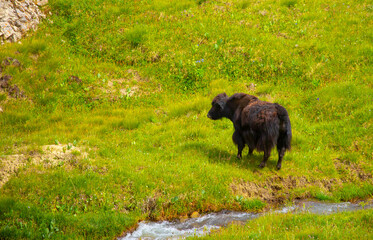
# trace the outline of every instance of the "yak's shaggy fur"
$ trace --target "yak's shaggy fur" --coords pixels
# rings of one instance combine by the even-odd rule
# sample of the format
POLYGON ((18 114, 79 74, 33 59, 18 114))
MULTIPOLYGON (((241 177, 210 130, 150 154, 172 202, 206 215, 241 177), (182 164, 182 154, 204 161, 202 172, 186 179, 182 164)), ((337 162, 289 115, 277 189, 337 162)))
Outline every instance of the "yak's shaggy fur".
POLYGON ((229 97, 225 93, 221 93, 214 98, 212 102, 212 106, 208 114, 208 117, 215 120, 225 117, 232 121, 235 129, 232 138, 238 149, 237 157, 242 158, 242 150, 246 144, 249 148, 249 155, 255 150, 264 152, 263 160, 260 165, 261 169, 265 166, 273 147, 277 146, 278 153, 279 157, 277 165, 277 169, 281 169, 282 160, 286 150, 290 150, 291 146, 291 140, 292 136, 290 120, 286 109, 277 103, 271 103, 259 100, 257 97, 242 93, 237 93, 229 97))

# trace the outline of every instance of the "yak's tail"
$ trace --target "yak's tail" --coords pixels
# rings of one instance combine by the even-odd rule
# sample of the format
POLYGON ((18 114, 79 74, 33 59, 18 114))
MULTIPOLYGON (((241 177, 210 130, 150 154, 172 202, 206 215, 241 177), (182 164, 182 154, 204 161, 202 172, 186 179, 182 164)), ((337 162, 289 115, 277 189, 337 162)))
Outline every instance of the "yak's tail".
POLYGON ((276 107, 278 112, 278 116, 280 120, 280 133, 278 141, 280 141, 287 151, 291 149, 291 142, 292 136, 291 125, 288 113, 286 109, 280 105, 276 103, 276 107))

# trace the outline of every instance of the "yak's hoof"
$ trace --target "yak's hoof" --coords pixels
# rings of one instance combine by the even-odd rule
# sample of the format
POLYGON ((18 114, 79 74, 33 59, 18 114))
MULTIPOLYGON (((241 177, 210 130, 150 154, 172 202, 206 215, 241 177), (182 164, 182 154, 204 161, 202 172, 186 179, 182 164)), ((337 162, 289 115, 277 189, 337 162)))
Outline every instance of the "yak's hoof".
POLYGON ((240 155, 239 153, 237 156, 237 159, 241 159, 242 157, 241 153, 240 155))
POLYGON ((281 165, 277 165, 277 170, 280 170, 281 169, 281 165))
POLYGON ((259 166, 260 168, 264 168, 266 165, 266 163, 265 162, 261 162, 259 166))

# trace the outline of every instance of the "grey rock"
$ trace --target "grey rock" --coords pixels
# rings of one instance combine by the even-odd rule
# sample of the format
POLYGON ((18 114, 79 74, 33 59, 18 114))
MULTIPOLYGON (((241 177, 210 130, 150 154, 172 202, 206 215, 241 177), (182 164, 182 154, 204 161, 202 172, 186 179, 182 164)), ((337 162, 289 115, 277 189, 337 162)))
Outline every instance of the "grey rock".
POLYGON ((0 22, 1 33, 2 31, 4 38, 4 39, 8 39, 14 32, 14 30, 12 26, 7 22, 0 22))
POLYGON ((48 0, 37 0, 37 3, 35 3, 39 6, 43 6, 47 4, 48 4, 48 0))
POLYGON ((40 11, 39 7, 47 4, 49 2, 46 0, 6 0, 0 0, 0 43, 2 44, 6 41, 10 42, 14 42, 20 40, 22 36, 26 34, 29 29, 36 30, 39 23, 40 23, 41 19, 47 17, 40 11))
POLYGON ((12 42, 15 42, 21 39, 22 35, 20 32, 14 32, 12 36, 13 38, 12 42))

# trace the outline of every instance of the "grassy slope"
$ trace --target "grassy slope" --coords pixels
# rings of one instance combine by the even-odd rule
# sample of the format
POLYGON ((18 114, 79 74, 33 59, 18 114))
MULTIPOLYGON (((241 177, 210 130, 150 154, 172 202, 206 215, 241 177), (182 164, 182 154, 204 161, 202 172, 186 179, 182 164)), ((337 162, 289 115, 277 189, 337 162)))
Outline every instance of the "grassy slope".
POLYGON ((47 10, 53 13, 37 32, 24 39, 21 44, 1 45, 0 59, 10 56, 18 59, 23 67, 6 67, 4 72, 13 76, 12 84, 17 84, 27 95, 27 100, 15 100, 0 92, 0 106, 5 110, 0 116, 0 150, 5 155, 38 151, 42 145, 74 142, 89 153, 87 158, 81 157, 52 168, 29 164, 0 189, 0 235, 22 238, 54 237, 59 238, 113 238, 141 219, 171 218, 196 211, 203 212, 224 209, 250 210, 262 209, 265 204, 309 197, 335 201, 367 198, 373 194, 372 171, 372 85, 372 7, 366 0, 342 3, 337 1, 233 1, 135 1, 51 0, 47 10), (278 102, 288 109, 293 126, 293 150, 285 155, 282 171, 275 171, 276 155, 274 151, 267 167, 263 170, 256 168, 263 154, 257 153, 240 161, 235 159, 236 149, 231 141, 232 127, 228 120, 212 122, 205 117, 213 97, 223 91, 230 95, 235 92, 248 92, 266 100, 278 102), (78 76, 81 82, 72 80, 71 76, 78 76))

